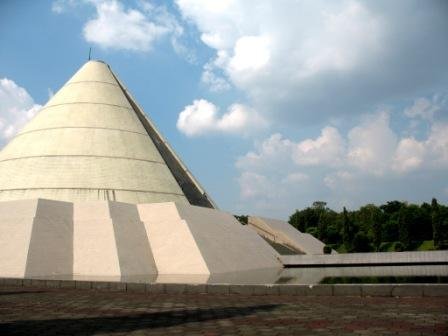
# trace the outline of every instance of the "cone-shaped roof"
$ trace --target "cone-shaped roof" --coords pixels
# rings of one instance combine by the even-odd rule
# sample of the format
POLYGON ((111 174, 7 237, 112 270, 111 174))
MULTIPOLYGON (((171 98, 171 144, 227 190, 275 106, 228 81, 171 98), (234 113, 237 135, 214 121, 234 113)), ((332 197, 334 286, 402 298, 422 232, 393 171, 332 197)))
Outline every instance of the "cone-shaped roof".
POLYGON ((172 201, 184 202, 209 207, 214 207, 213 203, 154 126, 139 107, 112 71, 108 65, 100 61, 89 61, 58 91, 42 109, 9 143, 0 153, 0 201, 9 200, 37 198, 71 201, 98 200, 112 200, 131 203, 146 203, 172 201))

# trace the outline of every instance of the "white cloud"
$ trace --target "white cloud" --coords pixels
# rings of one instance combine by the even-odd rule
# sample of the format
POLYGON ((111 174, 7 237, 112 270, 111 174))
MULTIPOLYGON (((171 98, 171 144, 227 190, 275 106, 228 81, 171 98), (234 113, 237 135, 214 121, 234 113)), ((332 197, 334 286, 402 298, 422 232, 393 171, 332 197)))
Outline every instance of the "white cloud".
POLYGON ((437 122, 432 125, 429 137, 424 143, 426 149, 429 153, 428 161, 432 162, 435 168, 448 168, 448 123, 444 122, 437 122))
POLYGON ((13 81, 3 77, 0 81, 0 142, 3 142, 9 139, 17 133, 24 125, 28 121, 39 111, 42 106, 38 104, 37 105, 25 89, 19 86, 13 81))
POLYGON ((80 3, 76 1, 78 0, 55 0, 54 2, 53 0, 52 6, 51 8, 54 13, 59 14, 66 12, 78 5, 80 3))
POLYGON ((292 166, 291 157, 295 144, 290 140, 284 138, 281 134, 277 133, 272 135, 259 144, 256 144, 256 149, 239 158, 236 163, 237 168, 241 170, 256 171, 265 173, 267 172, 271 175, 276 173, 278 171, 277 167, 282 167, 281 171, 284 174, 288 167, 292 166))
POLYGON ((107 0, 103 1, 98 1, 94 2, 97 13, 97 17, 87 22, 84 27, 84 36, 87 41, 94 43, 104 48, 132 50, 137 51, 147 51, 151 49, 153 43, 158 39, 168 33, 169 29, 165 26, 151 21, 140 11, 133 9, 126 10, 121 3, 115 0, 107 0))
POLYGON ((415 170, 424 166, 434 169, 439 169, 448 168, 448 123, 442 122, 435 122, 432 124, 427 140, 419 141, 413 138, 405 138, 400 141, 396 150, 395 156, 392 168, 397 171, 400 172, 415 170))
POLYGON ((438 111, 441 108, 434 99, 433 101, 423 97, 415 100, 413 105, 405 110, 404 113, 407 117, 414 118, 418 117, 425 120, 432 120, 434 116, 434 113, 438 111))
POLYGON ((274 203, 282 206, 282 213, 290 211, 299 203, 310 204, 315 200, 322 199, 330 202, 331 206, 359 205, 363 202, 382 201, 400 197, 404 199, 421 198, 423 194, 428 198, 443 195, 448 165, 448 123, 438 121, 433 123, 425 136, 420 140, 410 137, 401 137, 391 128, 389 114, 384 111, 366 117, 357 125, 343 135, 335 127, 324 127, 318 137, 296 141, 286 138, 277 132, 260 143, 255 143, 255 149, 236 160, 236 166, 240 173, 240 195, 254 211, 268 211, 264 206, 274 203), (273 191, 267 197, 264 192, 270 187, 273 191), (419 190, 418 195, 412 195, 412 190, 419 190))
POLYGON ((114 0, 55 0, 52 4, 52 11, 57 14, 69 13, 82 6, 89 5, 95 8, 96 16, 85 23, 83 29, 83 35, 86 41, 97 45, 104 49, 125 50, 144 52, 148 52, 152 50, 155 43, 163 38, 169 38, 174 51, 191 63, 196 62, 196 56, 194 51, 185 44, 184 39, 184 28, 178 21, 175 16, 162 5, 155 5, 151 1, 143 0, 137 1, 135 7, 125 7, 122 1, 114 0))
POLYGON ((266 177, 260 174, 248 172, 243 172, 239 178, 239 182, 241 190, 241 196, 243 199, 247 199, 259 197, 265 197, 269 195, 272 191, 274 186, 270 182, 266 177))
POLYGON ((413 138, 406 138, 401 140, 398 144, 396 151, 392 168, 399 172, 403 172, 416 169, 420 166, 423 162, 425 151, 425 145, 418 141, 413 138))
POLYGON ((201 81, 208 86, 211 91, 214 92, 220 92, 230 90, 231 86, 227 80, 221 76, 219 76, 214 72, 215 66, 211 63, 207 63, 204 67, 203 73, 202 73, 201 77, 201 81))
POLYGON ((212 103, 204 99, 194 100, 192 104, 187 106, 179 114, 177 122, 177 128, 183 133, 188 136, 198 136, 208 133, 219 132, 230 133, 247 134, 255 130, 260 127, 264 127, 264 121, 257 114, 257 113, 246 106, 241 104, 232 104, 225 113, 220 116, 218 114, 218 107, 212 103))
POLYGON ((192 105, 186 106, 182 112, 180 112, 177 122, 177 128, 182 132, 188 136, 194 136, 212 130, 216 124, 216 120, 217 108, 214 104, 203 99, 195 100, 192 105))
POLYGON ((270 58, 269 39, 265 36, 243 36, 236 41, 234 49, 233 56, 229 62, 229 71, 234 73, 248 71, 258 71, 268 64, 270 58))
POLYGON ((448 49, 443 32, 448 29, 442 6, 434 2, 422 8, 417 1, 402 2, 398 5, 387 2, 370 2, 354 0, 326 1, 284 1, 262 0, 255 2, 240 0, 210 1, 206 0, 176 0, 178 8, 185 19, 195 24, 201 35, 201 40, 216 53, 208 63, 214 64, 214 68, 204 68, 203 81, 216 91, 225 80, 247 95, 250 104, 260 113, 280 121, 289 123, 293 120, 316 122, 325 120, 329 117, 359 112, 360 107, 376 105, 391 97, 407 97, 418 89, 431 87, 445 78, 447 74, 445 60, 448 56, 448 49), (415 50, 432 50, 430 59, 425 53, 416 53, 415 50), (219 77, 215 72, 221 72, 226 78, 219 77), (217 85, 213 78, 220 78, 217 85))
POLYGON ((210 6, 207 0, 178 0, 177 4, 185 17, 194 22, 202 33, 201 38, 205 44, 216 50, 217 55, 225 53, 229 58, 220 65, 233 81, 241 88, 256 96, 258 92, 269 93, 272 84, 277 85, 283 80, 281 91, 289 91, 291 87, 302 83, 306 78, 330 71, 345 72, 364 64, 366 59, 380 53, 384 32, 382 19, 358 1, 341 1, 330 5, 325 2, 288 2, 280 3, 267 0, 260 1, 255 5, 242 1, 225 1, 222 6, 210 6), (265 82, 259 80, 267 75, 265 82))
POLYGON ((295 162, 300 165, 326 165, 335 166, 339 165, 344 154, 345 148, 344 141, 335 127, 325 127, 322 131, 320 136, 316 139, 307 139, 297 144, 293 157, 295 162))
POLYGON ((297 173, 291 173, 286 176, 282 181, 282 183, 287 184, 293 183, 291 184, 300 183, 306 181, 309 179, 309 175, 299 172, 295 172, 297 173))
POLYGON ((391 129, 389 125, 389 115, 385 111, 374 116, 368 118, 360 125, 352 129, 348 134, 348 152, 347 154, 349 163, 364 171, 380 175, 389 169, 392 160, 397 146, 397 136, 391 129))
POLYGON ((323 181, 326 186, 331 189, 335 189, 342 180, 345 184, 352 182, 354 178, 353 174, 347 171, 337 171, 329 174, 324 177, 323 181))

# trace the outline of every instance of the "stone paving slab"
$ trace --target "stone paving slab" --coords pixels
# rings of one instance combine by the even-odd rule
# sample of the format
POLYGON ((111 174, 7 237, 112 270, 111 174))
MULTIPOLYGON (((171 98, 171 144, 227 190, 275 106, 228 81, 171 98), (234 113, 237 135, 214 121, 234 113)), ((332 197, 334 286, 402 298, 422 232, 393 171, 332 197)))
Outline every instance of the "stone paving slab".
POLYGON ((233 287, 232 291, 239 294, 206 294, 202 293, 179 294, 180 286, 168 286, 167 290, 173 294, 149 293, 136 291, 130 292, 38 287, 9 287, 2 285, 0 289, 0 335, 166 335, 187 335, 206 336, 229 335, 376 335, 448 335, 448 297, 401 297, 321 296, 278 295, 257 295, 241 293, 242 287, 233 287))

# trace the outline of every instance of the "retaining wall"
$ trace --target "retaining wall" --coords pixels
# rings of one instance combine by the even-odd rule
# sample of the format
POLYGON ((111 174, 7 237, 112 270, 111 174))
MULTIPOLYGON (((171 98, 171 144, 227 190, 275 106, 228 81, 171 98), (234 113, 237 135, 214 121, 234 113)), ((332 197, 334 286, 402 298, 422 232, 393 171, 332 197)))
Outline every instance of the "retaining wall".
POLYGON ((125 292, 147 294, 225 294, 230 295, 234 294, 247 295, 278 295, 301 296, 364 296, 399 297, 435 297, 448 296, 448 284, 346 284, 324 285, 294 285, 272 284, 249 285, 227 284, 176 284, 109 282, 87 281, 58 280, 24 279, 0 278, 0 287, 43 288, 54 290, 83 290, 117 292, 125 292))
POLYGON ((416 252, 384 252, 362 253, 333 254, 323 255, 284 255, 279 257, 285 267, 322 266, 342 266, 347 265, 351 266, 360 265, 384 265, 429 264, 448 264, 448 251, 420 251, 416 252))

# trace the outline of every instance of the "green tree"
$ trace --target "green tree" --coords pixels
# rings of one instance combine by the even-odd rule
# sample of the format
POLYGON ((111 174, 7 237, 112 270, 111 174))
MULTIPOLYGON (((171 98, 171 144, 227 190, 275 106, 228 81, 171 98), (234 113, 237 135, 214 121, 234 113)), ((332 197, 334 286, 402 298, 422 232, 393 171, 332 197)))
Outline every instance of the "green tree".
POLYGON ((246 225, 248 224, 248 216, 246 215, 234 215, 234 216, 241 224, 246 225))
POLYGON ((347 251, 350 252, 353 250, 354 227, 353 224, 352 220, 351 220, 347 211, 345 207, 343 209, 343 243, 347 251))
POLYGON ((309 227, 315 227, 317 228, 319 220, 319 215, 318 211, 314 208, 309 207, 302 210, 296 210, 290 217, 288 222, 301 232, 306 232, 309 227))
POLYGON ((398 237, 405 250, 406 250, 410 249, 411 245, 411 235, 409 227, 409 216, 408 209, 406 204, 404 204, 401 208, 398 215, 398 237))
POLYGON ((405 204, 405 203, 398 201, 394 200, 396 201, 390 201, 385 204, 380 206, 381 210, 383 210, 384 213, 388 215, 397 214, 400 210, 403 204, 405 204))
POLYGON ((382 240, 386 242, 390 242, 397 241, 399 236, 398 222, 398 218, 399 217, 385 220, 382 226, 382 240))
POLYGON ((434 197, 431 204, 432 212, 432 222, 434 242, 434 246, 438 249, 448 249, 448 207, 438 204, 437 200, 434 197))
POLYGON ((440 212, 440 207, 437 201, 437 199, 433 198, 431 204, 431 215, 432 219, 433 235, 434 245, 437 249, 439 247, 441 240, 441 230, 442 218, 440 212))
POLYGON ((323 241, 326 241, 327 235, 327 226, 328 222, 326 216, 327 209, 326 206, 327 203, 322 201, 315 201, 312 206, 316 213, 318 221, 317 223, 318 233, 318 238, 323 241))
POLYGON ((431 213, 432 209, 431 205, 425 202, 420 206, 419 224, 418 227, 418 231, 417 233, 421 240, 429 240, 433 239, 432 214, 431 216, 431 213))
POLYGON ((359 209, 357 212, 357 217, 360 228, 372 239, 375 249, 378 250, 380 245, 382 241, 382 213, 381 209, 373 204, 367 204, 359 209))
POLYGON ((356 252, 369 252, 371 251, 371 247, 369 238, 368 238, 367 234, 362 231, 358 231, 354 237, 353 242, 353 251, 356 252))
POLYGON ((288 222, 294 227, 300 231, 303 231, 303 229, 301 226, 301 214, 299 210, 297 208, 296 210, 289 218, 288 222))

